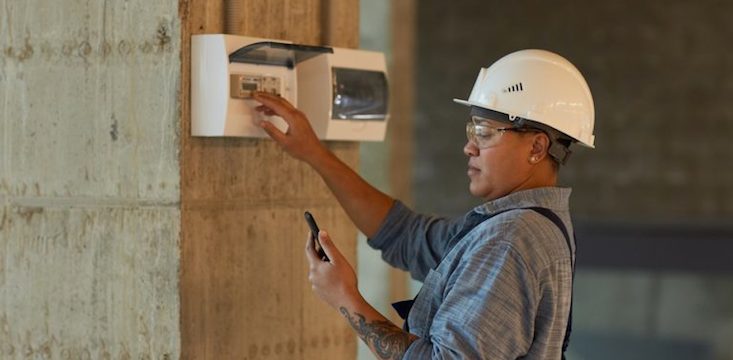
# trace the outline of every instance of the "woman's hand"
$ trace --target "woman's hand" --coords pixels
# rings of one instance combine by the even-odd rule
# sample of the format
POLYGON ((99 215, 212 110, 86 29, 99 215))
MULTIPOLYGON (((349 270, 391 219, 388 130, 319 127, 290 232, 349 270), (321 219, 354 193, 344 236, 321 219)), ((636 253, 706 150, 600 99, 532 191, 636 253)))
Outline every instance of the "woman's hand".
POLYGON ((329 235, 324 231, 320 231, 318 235, 322 247, 330 261, 321 260, 316 251, 314 241, 309 234, 305 252, 310 266, 309 271, 309 281, 311 282, 313 291, 324 301, 333 308, 338 310, 341 307, 350 306, 361 298, 357 284, 357 278, 353 269, 346 259, 335 246, 331 240, 329 235))
POLYGON ((295 107, 285 99, 279 96, 267 93, 259 92, 254 92, 253 99, 263 104, 254 108, 259 112, 261 112, 268 116, 278 115, 290 126, 285 134, 268 121, 261 121, 259 124, 272 139, 282 146, 285 151, 297 159, 310 163, 318 156, 327 151, 314 132, 306 115, 295 107))

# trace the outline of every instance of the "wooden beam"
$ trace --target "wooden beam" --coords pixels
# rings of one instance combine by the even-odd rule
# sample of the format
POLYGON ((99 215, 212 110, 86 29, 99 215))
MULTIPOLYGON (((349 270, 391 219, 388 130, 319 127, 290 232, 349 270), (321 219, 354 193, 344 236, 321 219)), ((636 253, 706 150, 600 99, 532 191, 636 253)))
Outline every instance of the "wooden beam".
MULTIPOLYGON (((221 33, 224 29, 226 3, 218 0, 191 0, 179 2, 182 21, 181 154, 181 299, 182 359, 350 359, 356 354, 356 336, 341 316, 315 297, 307 280, 307 267, 303 251, 308 229, 302 215, 304 210, 311 209, 323 229, 329 230, 342 251, 355 264, 356 230, 318 175, 306 165, 291 158, 270 140, 227 138, 195 138, 190 136, 190 35, 202 33, 221 33)), ((325 25, 322 10, 325 4, 319 0, 238 0, 237 13, 229 16, 228 31, 235 34, 289 40, 297 43, 318 44, 326 37, 337 46, 351 46, 358 43, 358 23, 343 23, 339 20, 358 16, 357 1, 330 2, 329 24, 325 25)), ((358 143, 328 143, 329 147, 351 167, 358 165, 358 143)))

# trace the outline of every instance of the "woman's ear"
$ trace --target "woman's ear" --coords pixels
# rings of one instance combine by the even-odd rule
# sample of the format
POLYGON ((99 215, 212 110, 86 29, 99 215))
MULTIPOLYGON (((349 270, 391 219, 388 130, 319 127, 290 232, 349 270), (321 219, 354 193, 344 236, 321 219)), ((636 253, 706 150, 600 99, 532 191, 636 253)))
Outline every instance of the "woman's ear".
POLYGON ((547 156, 550 143, 549 137, 544 132, 538 132, 532 136, 532 141, 530 154, 529 159, 530 164, 537 164, 547 156))

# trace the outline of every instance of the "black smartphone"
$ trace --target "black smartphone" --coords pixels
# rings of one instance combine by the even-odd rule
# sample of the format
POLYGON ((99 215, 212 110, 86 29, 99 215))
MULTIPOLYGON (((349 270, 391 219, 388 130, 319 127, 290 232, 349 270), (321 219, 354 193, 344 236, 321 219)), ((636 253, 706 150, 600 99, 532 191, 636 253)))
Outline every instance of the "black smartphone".
POLYGON ((314 241, 316 251, 320 259, 324 261, 330 261, 322 247, 319 241, 318 236, 320 230, 314 218, 310 212, 306 211, 304 214, 305 219, 309 226, 311 231, 311 236, 314 241))

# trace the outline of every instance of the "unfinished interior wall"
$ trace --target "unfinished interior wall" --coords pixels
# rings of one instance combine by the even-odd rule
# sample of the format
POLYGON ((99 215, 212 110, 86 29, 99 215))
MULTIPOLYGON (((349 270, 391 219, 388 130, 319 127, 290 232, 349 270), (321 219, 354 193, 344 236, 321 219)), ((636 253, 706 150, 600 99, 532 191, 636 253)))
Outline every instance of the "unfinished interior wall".
MULTIPOLYGON (((182 357, 188 359, 349 359, 356 355, 356 338, 345 321, 312 294, 307 278, 307 266, 303 251, 308 230, 303 218, 303 211, 312 210, 322 228, 329 231, 342 252, 354 263, 356 230, 317 174, 306 165, 291 158, 269 140, 193 138, 189 136, 188 81, 189 68, 188 50, 190 34, 224 32, 224 3, 213 1, 190 1, 182 4, 183 33, 182 142, 181 164, 182 180, 182 264, 181 291, 182 357)), ((231 17, 230 32, 236 34, 290 40, 298 43, 356 47, 358 43, 358 1, 322 0, 276 1, 237 1, 238 14, 231 17)), ((357 167, 358 143, 329 142, 328 146, 350 166, 357 167)))
POLYGON ((179 244, 178 93, 180 77, 180 27, 176 0, 147 1, 23 0, 0 0, 0 231, 0 359, 176 359, 180 353, 178 284, 179 244))
MULTIPOLYGON (((317 175, 303 164, 295 162, 268 140, 226 139, 194 139, 189 136, 188 98, 189 42, 191 33, 222 32, 223 10, 221 1, 148 1, 100 2, 65 0, 55 2, 0 0, 0 315, 0 359, 42 358, 59 359, 124 359, 229 358, 336 359, 353 358, 356 338, 338 314, 316 299, 307 283, 303 247, 307 230, 301 215, 306 208, 314 212, 323 228, 329 230, 349 259, 354 260, 356 231, 317 175)), ((237 33, 354 48, 357 44, 358 12, 357 1, 242 1, 237 33)), ((329 143, 330 147, 351 166, 358 165, 357 143, 329 143)))

